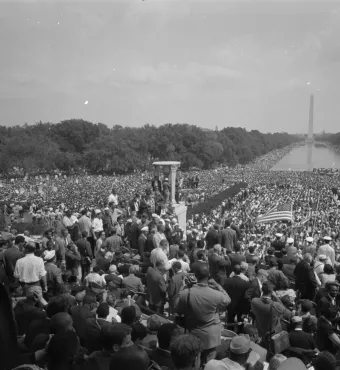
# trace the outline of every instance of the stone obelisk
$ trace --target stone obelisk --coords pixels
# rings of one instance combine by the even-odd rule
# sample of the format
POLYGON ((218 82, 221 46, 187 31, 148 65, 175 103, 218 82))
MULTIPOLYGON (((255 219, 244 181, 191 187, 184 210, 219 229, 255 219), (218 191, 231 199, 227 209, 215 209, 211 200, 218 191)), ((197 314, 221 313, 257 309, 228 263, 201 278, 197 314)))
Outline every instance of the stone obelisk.
POLYGON ((314 98, 312 94, 310 97, 309 118, 309 126, 307 142, 311 143, 314 141, 313 132, 313 116, 314 102, 314 98))

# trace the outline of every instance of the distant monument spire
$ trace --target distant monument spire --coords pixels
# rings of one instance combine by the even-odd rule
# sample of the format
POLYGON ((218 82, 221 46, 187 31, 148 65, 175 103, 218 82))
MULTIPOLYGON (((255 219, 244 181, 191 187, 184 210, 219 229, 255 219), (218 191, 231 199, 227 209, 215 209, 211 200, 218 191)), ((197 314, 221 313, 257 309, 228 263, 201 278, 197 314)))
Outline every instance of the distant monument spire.
POLYGON ((314 102, 314 98, 312 94, 310 97, 309 118, 309 125, 308 136, 307 140, 308 142, 312 142, 314 141, 313 132, 313 116, 314 102))

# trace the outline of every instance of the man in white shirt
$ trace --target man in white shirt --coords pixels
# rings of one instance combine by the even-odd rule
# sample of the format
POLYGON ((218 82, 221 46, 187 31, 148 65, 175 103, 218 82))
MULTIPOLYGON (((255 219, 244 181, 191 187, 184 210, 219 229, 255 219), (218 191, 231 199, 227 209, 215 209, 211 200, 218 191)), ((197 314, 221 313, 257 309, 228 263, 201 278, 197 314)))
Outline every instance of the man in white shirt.
POLYGON ((326 256, 328 259, 327 263, 332 265, 333 266, 334 266, 335 260, 335 254, 334 247, 333 249, 331 245, 330 247, 330 243, 332 239, 330 236, 325 236, 324 239, 325 244, 319 247, 318 252, 318 256, 322 254, 322 255, 326 255, 326 256))
POLYGON ((43 292, 47 292, 46 272, 43 259, 34 255, 34 252, 36 248, 34 243, 28 243, 25 248, 26 252, 26 256, 17 260, 15 267, 14 273, 14 277, 25 287, 34 286, 32 285, 42 286, 43 292))
POLYGON ((112 191, 110 195, 109 196, 108 200, 108 204, 112 203, 117 206, 118 204, 118 196, 115 189, 113 188, 112 187, 112 191))
POLYGON ((95 212, 95 217, 92 222, 92 227, 94 235, 94 239, 96 240, 99 238, 99 234, 103 231, 103 223, 101 211, 100 209, 96 209, 95 212))
POLYGON ((154 236, 153 239, 154 247, 157 248, 160 246, 160 242, 165 239, 166 241, 166 237, 164 233, 165 229, 165 227, 163 223, 159 222, 157 226, 157 231, 154 236))

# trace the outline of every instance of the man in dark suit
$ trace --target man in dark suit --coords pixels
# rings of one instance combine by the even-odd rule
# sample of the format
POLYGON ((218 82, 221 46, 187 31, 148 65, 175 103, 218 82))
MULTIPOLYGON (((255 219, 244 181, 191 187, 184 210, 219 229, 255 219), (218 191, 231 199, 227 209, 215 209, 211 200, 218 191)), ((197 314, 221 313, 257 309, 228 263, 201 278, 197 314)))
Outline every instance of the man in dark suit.
POLYGON ((76 244, 77 247, 81 257, 81 259, 80 263, 81 263, 82 276, 83 280, 87 274, 90 272, 90 266, 92 258, 93 258, 91 246, 87 239, 88 235, 87 231, 83 231, 82 234, 82 238, 77 241, 76 244))
POLYGON ((228 294, 231 300, 231 302, 228 308, 228 322, 234 322, 235 316, 237 314, 237 321, 240 321, 244 306, 244 297, 245 293, 249 287, 249 282, 245 281, 240 277, 241 269, 240 265, 235 265, 233 270, 235 275, 232 277, 225 280, 223 287, 228 294))
POLYGON ((83 304, 80 306, 73 306, 70 311, 71 311, 71 316, 73 320, 73 326, 83 346, 86 334, 86 320, 89 318, 95 317, 95 313, 94 309, 96 308, 96 295, 93 293, 89 293, 84 296, 83 300, 83 304))
POLYGON ((313 350, 317 348, 316 343, 312 335, 303 331, 302 328, 303 320, 301 316, 296 316, 292 317, 291 322, 293 326, 293 330, 289 332, 289 338, 290 346, 293 347, 302 349, 307 350, 313 350))
POLYGON ((229 254, 229 256, 231 263, 231 269, 233 269, 235 265, 240 265, 241 263, 242 262, 246 260, 246 258, 241 252, 241 247, 239 243, 236 243, 234 247, 234 252, 229 254))
POLYGON ((216 223, 207 233, 205 237, 206 242, 207 244, 207 248, 208 250, 214 247, 214 245, 219 244, 220 244, 221 240, 220 241, 221 237, 218 230, 219 228, 219 227, 216 223))
POLYGON ((282 257, 282 253, 281 252, 282 250, 285 246, 284 242, 281 239, 283 235, 282 233, 278 233, 276 234, 276 238, 271 244, 271 245, 275 250, 275 257, 280 258, 282 257))
POLYGON ((294 272, 296 284, 296 289, 300 292, 301 296, 300 298, 305 299, 314 300, 315 290, 317 287, 317 283, 314 272, 313 268, 311 267, 312 257, 310 254, 305 254, 302 261, 297 264, 294 272))
POLYGON ((25 243, 25 239, 24 236, 17 236, 15 239, 15 244, 6 249, 3 255, 4 263, 4 268, 8 278, 12 280, 14 276, 14 271, 17 260, 25 256, 24 255, 21 251, 24 247, 25 243))
POLYGON ((278 268, 279 269, 281 270, 283 265, 285 264, 289 264, 291 259, 291 257, 288 257, 287 253, 287 249, 285 248, 284 247, 281 251, 282 256, 281 258, 277 258, 278 268))
POLYGON ((165 272, 166 274, 166 267, 162 261, 157 261, 155 267, 149 267, 146 274, 146 283, 148 296, 149 306, 150 309, 159 313, 163 314, 167 288, 166 283, 164 277, 165 272))
POLYGON ((294 272, 296 266, 298 262, 298 257, 294 256, 291 259, 290 257, 290 262, 286 264, 283 264, 281 271, 289 280, 294 281, 295 281, 295 277, 294 272))
POLYGON ((337 299, 339 291, 339 283, 335 282, 328 282, 326 286, 326 293, 322 297, 322 298, 318 300, 317 305, 317 311, 318 315, 322 315, 326 310, 331 310, 337 313, 339 311, 339 307, 337 299))
POLYGON ((61 269, 56 266, 55 263, 56 259, 55 254, 55 250, 50 250, 52 251, 45 251, 44 258, 45 263, 46 277, 48 293, 49 297, 55 296, 59 294, 60 293, 60 289, 63 284, 62 275, 61 269))
POLYGON ((105 302, 106 303, 101 303, 98 307, 96 312, 97 316, 91 317, 86 319, 86 323, 84 343, 85 348, 88 350, 88 354, 91 354, 92 352, 102 350, 102 345, 100 341, 100 335, 102 328, 112 325, 110 322, 106 321, 106 319, 109 314, 109 305, 105 302))
POLYGON ((222 247, 226 249, 227 253, 231 253, 234 249, 234 247, 236 243, 236 234, 235 230, 231 229, 230 224, 231 226, 230 220, 226 220, 225 224, 225 228, 222 232, 221 237, 221 243, 222 247))
POLYGON ((186 274, 182 271, 182 267, 181 263, 177 261, 173 263, 172 268, 172 269, 174 273, 173 277, 170 279, 168 289, 169 303, 171 311, 173 314, 175 312, 175 308, 177 304, 179 297, 181 291, 184 284, 183 279, 186 274))
POLYGON ((248 312, 251 308, 251 302, 253 298, 260 298, 262 293, 262 285, 267 279, 268 274, 266 270, 260 269, 259 269, 256 274, 256 278, 251 281, 249 286, 247 290, 244 295, 245 299, 245 305, 248 312))
POLYGON ((222 251, 222 247, 218 244, 213 247, 213 253, 209 255, 208 259, 209 265, 210 275, 219 283, 224 279, 227 277, 226 270, 231 264, 230 260, 228 256, 223 256, 222 251))
POLYGON ((67 229, 63 229, 61 232, 61 237, 57 237, 56 240, 56 248, 55 246, 57 261, 57 265, 59 266, 63 260, 64 261, 65 261, 67 249, 68 246, 72 241, 70 234, 69 234, 67 229))

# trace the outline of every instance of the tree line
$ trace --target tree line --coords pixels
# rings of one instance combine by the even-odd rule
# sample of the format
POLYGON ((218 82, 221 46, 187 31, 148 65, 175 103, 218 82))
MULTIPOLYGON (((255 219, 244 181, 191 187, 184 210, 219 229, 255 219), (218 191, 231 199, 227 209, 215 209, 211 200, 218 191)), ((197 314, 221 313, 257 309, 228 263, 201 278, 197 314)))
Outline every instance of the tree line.
POLYGON ((222 164, 230 166, 248 163, 259 156, 293 143, 299 141, 298 137, 284 133, 261 133, 257 130, 248 131, 242 128, 228 127, 221 130, 206 130, 193 125, 185 124, 167 124, 157 127, 147 124, 138 128, 116 125, 110 128, 100 122, 96 124, 79 119, 69 119, 56 124, 40 122, 34 125, 29 125, 10 127, 0 126, 0 173, 10 173, 14 168, 21 169, 26 173, 36 173, 55 170, 70 172, 76 169, 95 174, 121 174, 148 169, 151 163, 156 160, 172 160, 181 161, 181 168, 186 169, 194 167, 202 169, 213 168, 222 164))

